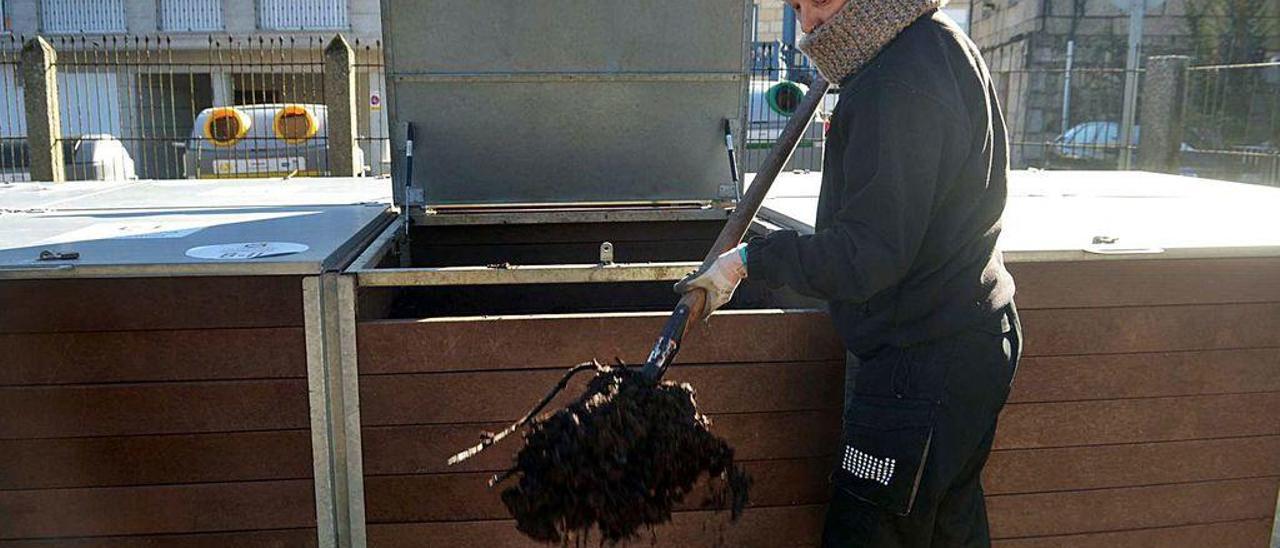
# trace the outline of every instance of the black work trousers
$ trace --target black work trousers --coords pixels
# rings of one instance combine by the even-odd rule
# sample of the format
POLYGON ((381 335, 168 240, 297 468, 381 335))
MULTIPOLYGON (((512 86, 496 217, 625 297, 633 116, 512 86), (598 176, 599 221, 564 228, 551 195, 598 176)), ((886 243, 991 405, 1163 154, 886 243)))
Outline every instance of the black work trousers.
POLYGON ((980 475, 992 446, 998 414, 1005 403, 1021 352, 1021 330, 1015 309, 1011 304, 1002 316, 951 337, 907 348, 887 347, 850 365, 846 378, 844 433, 840 461, 833 475, 833 496, 826 517, 822 540, 824 548, 869 547, 982 547, 991 545, 980 475))

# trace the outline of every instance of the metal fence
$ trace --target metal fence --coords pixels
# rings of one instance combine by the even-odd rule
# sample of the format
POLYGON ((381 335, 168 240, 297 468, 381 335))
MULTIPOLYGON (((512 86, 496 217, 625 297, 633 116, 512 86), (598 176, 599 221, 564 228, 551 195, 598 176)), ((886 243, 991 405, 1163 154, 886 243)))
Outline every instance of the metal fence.
MULTIPOLYGON (((1125 146, 1120 136, 1124 106, 1123 92, 1126 72, 1123 68, 1083 67, 1071 69, 1040 69, 992 70, 992 78, 1003 110, 1008 131, 1011 167, 1015 169, 1116 169, 1125 146)), ((1137 139, 1132 136, 1127 146, 1132 151, 1136 151, 1137 139)))
MULTIPOLYGON (((1139 92, 1134 109, 1138 115, 1127 144, 1122 137, 1123 127, 1125 68, 1086 67, 1069 70, 1050 68, 1008 70, 992 69, 992 75, 1006 118, 1009 133, 1010 161, 1012 168, 1109 170, 1120 169, 1122 152, 1128 148, 1137 167, 1138 149, 1142 139, 1141 101, 1146 70, 1138 69, 1139 92)), ((1280 69, 1280 62, 1231 65, 1194 66, 1189 69, 1183 107, 1185 122, 1178 168, 1183 175, 1280 186, 1280 69)))
POLYGON ((22 88, 20 84, 19 59, 22 42, 22 37, 12 35, 0 38, 0 182, 24 181, 29 179, 27 168, 29 164, 26 141, 26 126, 22 88))
POLYGON ((386 85, 384 61, 381 42, 363 43, 357 40, 353 46, 356 55, 355 66, 358 100, 363 100, 363 104, 357 104, 358 137, 357 142, 363 154, 365 162, 373 176, 389 176, 391 172, 391 157, 390 134, 386 106, 386 85))
MULTIPOLYGON (((179 37, 85 36, 49 38, 55 50, 62 148, 67 179, 124 178, 164 179, 183 178, 328 175, 328 142, 324 87, 324 47, 332 37, 296 35, 246 38, 184 35, 179 37), (243 129, 230 140, 217 133, 243 129), (234 107, 241 117, 230 116, 224 107, 234 107)), ((356 63, 353 71, 357 92, 357 140, 367 174, 377 176, 390 172, 381 43, 353 42, 356 63)), ((24 101, 19 62, 22 37, 0 38, 0 165, 0 181, 28 180, 29 152, 25 137, 24 101)))
MULTIPOLYGON (((323 49, 330 37, 298 35, 245 38, 186 35, 176 37, 76 36, 51 38, 56 51, 63 155, 69 179, 117 176, 160 178, 272 175, 326 175, 327 126, 322 119, 311 138, 282 140, 274 132, 281 105, 324 105, 323 49), (222 107, 268 111, 269 116, 230 146, 212 142, 210 118, 222 107), (130 165, 103 164, 117 147, 130 165)), ((993 69, 991 73, 1007 119, 1011 167, 1050 169, 1116 169, 1126 148, 1136 157, 1142 122, 1139 118, 1127 144, 1123 139, 1125 69, 1112 67, 993 69)), ((1189 71, 1184 106, 1186 125, 1180 165, 1183 174, 1280 186, 1280 62, 1193 67, 1189 71)), ((792 66, 778 42, 760 42, 753 45, 742 170, 755 172, 816 73, 811 67, 792 66)), ((390 147, 381 43, 356 41, 354 75, 357 92, 357 141, 368 175, 383 176, 390 172, 390 147)), ((0 36, 0 182, 29 180, 29 162, 20 59, 23 36, 0 36)), ((825 146, 825 126, 837 96, 829 95, 786 168, 793 170, 821 170, 825 146)))
POLYGON ((1187 86, 1185 144, 1181 153, 1184 173, 1200 176, 1280 187, 1280 62, 1247 64, 1199 66, 1190 68, 1187 86))
MULTIPOLYGON (((807 85, 817 75, 816 70, 810 67, 788 68, 780 55, 780 44, 776 42, 761 42, 755 44, 751 69, 745 149, 740 155, 743 171, 756 172, 807 90, 807 85)), ((829 95, 784 169, 821 171, 825 146, 825 133, 826 121, 835 103, 836 95, 829 95)))

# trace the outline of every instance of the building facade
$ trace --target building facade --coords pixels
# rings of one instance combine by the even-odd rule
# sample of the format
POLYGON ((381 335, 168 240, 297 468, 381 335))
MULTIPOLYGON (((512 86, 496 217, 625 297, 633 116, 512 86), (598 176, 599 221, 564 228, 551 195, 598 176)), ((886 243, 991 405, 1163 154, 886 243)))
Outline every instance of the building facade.
MULTIPOLYGON (((1128 0, 979 0, 974 7, 970 33, 992 70, 1010 130, 1014 166, 1040 165, 1051 148, 1045 145, 1073 127, 1086 123, 1114 124, 1121 119, 1129 29, 1128 0)), ((1280 60, 1280 3, 1273 0, 1147 0, 1140 47, 1140 59, 1158 55, 1189 55, 1194 65, 1258 63, 1280 60)), ((1239 76, 1264 86, 1269 76, 1255 72, 1239 76)), ((1262 115, 1274 108, 1260 103, 1253 114, 1243 112, 1236 117, 1262 115)), ((1264 91, 1256 96, 1267 102, 1275 93, 1264 91)), ((1210 143, 1205 146, 1221 147, 1223 143, 1210 143)))

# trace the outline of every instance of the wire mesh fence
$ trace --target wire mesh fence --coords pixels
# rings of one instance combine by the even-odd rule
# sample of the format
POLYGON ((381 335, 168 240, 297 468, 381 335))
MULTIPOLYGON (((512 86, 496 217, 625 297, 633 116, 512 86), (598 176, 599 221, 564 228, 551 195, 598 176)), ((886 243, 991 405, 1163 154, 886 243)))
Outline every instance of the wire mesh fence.
POLYGON ((1186 141, 1181 154, 1184 173, 1240 182, 1280 186, 1280 62, 1197 66, 1189 70, 1186 101, 1186 141))
POLYGON ((1122 119, 1124 103, 1125 68, 1082 67, 1069 70, 1062 68, 1047 68, 1004 70, 992 70, 992 77, 1006 120, 1010 150, 1010 166, 1015 169, 1117 169, 1124 148, 1136 151, 1139 131, 1132 132, 1128 145, 1122 142, 1122 119))
POLYGON ((381 41, 375 41, 370 43, 357 40, 353 46, 356 55, 355 68, 358 101, 363 100, 363 104, 357 104, 358 137, 357 143, 363 154, 371 176, 389 176, 391 156, 390 136, 385 102, 386 98, 386 85, 384 61, 381 41))
POLYGON ((20 84, 19 59, 23 40, 19 35, 0 36, 0 183, 16 182, 29 180, 29 160, 26 137, 26 126, 22 88, 20 84))

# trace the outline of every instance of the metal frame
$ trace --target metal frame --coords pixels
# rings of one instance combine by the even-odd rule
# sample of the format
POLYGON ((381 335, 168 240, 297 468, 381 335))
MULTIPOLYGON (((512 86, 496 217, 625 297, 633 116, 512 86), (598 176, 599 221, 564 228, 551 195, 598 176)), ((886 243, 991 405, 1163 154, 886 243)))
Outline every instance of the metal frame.
POLYGON ((521 208, 437 208, 425 209, 415 206, 409 212, 415 224, 436 226, 459 225, 534 224, 571 223, 600 223, 666 221, 726 220, 731 210, 710 204, 704 204, 680 207, 672 206, 654 206, 642 204, 628 207, 605 207, 597 206, 561 207, 538 209, 532 205, 521 208))
POLYGON ((394 246, 403 244, 406 221, 402 216, 390 223, 351 264, 343 273, 355 276, 361 287, 402 287, 427 286, 550 284, 559 283, 601 283, 675 281, 697 269, 699 262, 602 263, 594 264, 520 265, 485 267, 377 268, 394 246))
POLYGON ((576 265, 519 265, 496 267, 393 268, 360 270, 354 271, 362 287, 454 286, 461 285, 496 285, 639 282, 679 280, 699 267, 699 262, 679 262, 673 263, 588 264, 576 265))
POLYGON ((356 358, 355 279, 336 273, 303 278, 304 329, 306 338, 307 366, 318 545, 322 548, 364 548, 367 544, 365 522, 364 481, 356 358))
POLYGON ((639 72, 623 73, 585 73, 558 72, 551 73, 398 73, 391 78, 397 82, 466 83, 533 83, 556 82, 598 82, 621 83, 646 82, 712 82, 735 81, 746 78, 746 74, 739 72, 710 72, 664 73, 639 72))

